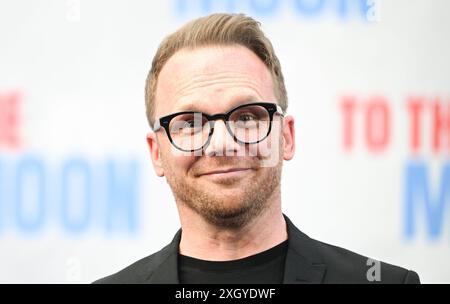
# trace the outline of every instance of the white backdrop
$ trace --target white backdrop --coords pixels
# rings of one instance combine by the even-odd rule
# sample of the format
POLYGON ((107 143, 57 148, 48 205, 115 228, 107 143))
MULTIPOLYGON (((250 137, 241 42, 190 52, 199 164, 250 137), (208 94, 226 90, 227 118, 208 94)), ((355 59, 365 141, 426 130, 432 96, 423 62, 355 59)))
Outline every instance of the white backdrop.
POLYGON ((244 12, 260 20, 281 61, 290 100, 288 113, 295 117, 297 149, 295 159, 285 163, 282 184, 283 210, 299 228, 314 238, 417 271, 423 282, 450 282, 450 213, 450 35, 450 2, 446 0, 247 0, 243 1, 223 0, 114 1, 108 0, 0 0, 0 283, 88 283, 117 271, 133 262, 158 250, 168 243, 180 225, 169 186, 154 174, 145 140, 148 131, 143 98, 144 83, 153 56, 161 39, 191 18, 218 11, 244 12))

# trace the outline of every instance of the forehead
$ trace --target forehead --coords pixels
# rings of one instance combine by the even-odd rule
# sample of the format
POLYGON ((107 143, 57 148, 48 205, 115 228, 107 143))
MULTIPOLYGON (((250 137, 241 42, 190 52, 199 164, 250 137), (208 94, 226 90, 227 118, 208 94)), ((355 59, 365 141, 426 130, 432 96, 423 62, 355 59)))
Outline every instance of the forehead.
POLYGON ((156 107, 155 112, 157 117, 179 111, 193 109, 212 113, 226 110, 248 101, 275 101, 272 77, 269 70, 257 55, 243 46, 212 46, 193 49, 184 49, 179 51, 170 58, 164 66, 159 75, 156 92, 156 107))

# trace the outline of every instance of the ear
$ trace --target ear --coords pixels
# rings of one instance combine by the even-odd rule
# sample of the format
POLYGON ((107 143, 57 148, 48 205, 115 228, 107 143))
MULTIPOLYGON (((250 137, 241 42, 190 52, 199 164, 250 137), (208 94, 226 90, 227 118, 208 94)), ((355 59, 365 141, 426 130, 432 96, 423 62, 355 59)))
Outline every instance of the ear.
POLYGON ((289 115, 283 118, 283 129, 282 133, 283 139, 283 159, 286 160, 290 160, 293 158, 295 151, 295 137, 294 118, 289 115))
POLYGON ((155 172, 159 177, 163 177, 164 175, 164 170, 162 166, 162 161, 160 155, 160 151, 155 133, 151 132, 150 131, 147 135, 147 143, 149 147, 151 157, 153 165, 155 172))

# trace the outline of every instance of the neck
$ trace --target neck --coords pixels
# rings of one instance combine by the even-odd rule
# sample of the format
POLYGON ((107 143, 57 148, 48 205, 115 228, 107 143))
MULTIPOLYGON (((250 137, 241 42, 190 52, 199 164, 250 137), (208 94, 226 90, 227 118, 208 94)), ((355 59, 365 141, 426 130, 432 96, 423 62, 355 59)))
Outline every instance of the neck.
POLYGON ((189 208, 184 204, 177 204, 179 210, 180 220, 182 228, 182 235, 179 249, 181 254, 200 259, 214 261, 223 261, 240 259, 264 251, 273 247, 287 239, 287 233, 286 224, 281 209, 281 198, 279 193, 268 203, 268 207, 257 217, 244 226, 238 229, 226 229, 217 227, 206 221, 198 214, 189 208))

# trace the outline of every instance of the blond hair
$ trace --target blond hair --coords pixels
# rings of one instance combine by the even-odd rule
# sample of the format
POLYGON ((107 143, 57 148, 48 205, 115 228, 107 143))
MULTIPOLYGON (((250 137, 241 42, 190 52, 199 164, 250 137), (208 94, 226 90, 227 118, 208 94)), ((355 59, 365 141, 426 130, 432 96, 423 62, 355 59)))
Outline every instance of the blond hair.
POLYGON ((218 45, 220 46, 238 44, 248 48, 258 56, 268 68, 272 76, 274 84, 274 92, 278 102, 285 113, 287 109, 287 95, 280 63, 275 53, 271 43, 261 30, 260 23, 250 17, 240 14, 212 14, 207 16, 193 20, 165 38, 161 43, 153 59, 151 68, 146 80, 145 97, 147 118, 151 126, 153 126, 154 120, 155 99, 158 77, 163 67, 170 57, 183 48, 193 49, 211 45, 218 45))

